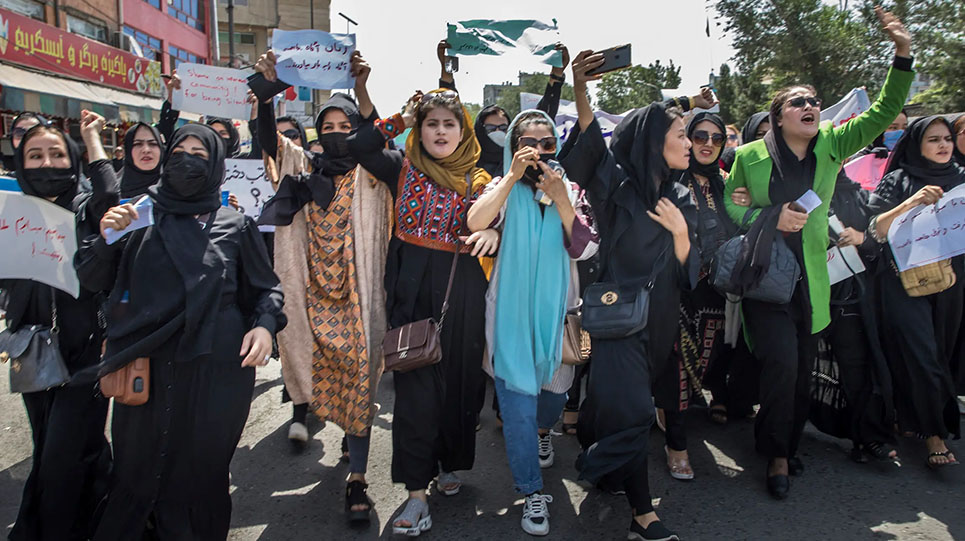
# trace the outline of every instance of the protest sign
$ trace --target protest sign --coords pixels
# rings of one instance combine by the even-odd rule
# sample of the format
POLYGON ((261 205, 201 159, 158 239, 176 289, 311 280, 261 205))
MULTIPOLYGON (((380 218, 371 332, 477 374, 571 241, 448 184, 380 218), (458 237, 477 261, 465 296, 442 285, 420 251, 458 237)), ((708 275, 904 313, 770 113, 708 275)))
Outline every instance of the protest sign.
POLYGON ((224 118, 249 120, 252 106, 247 100, 247 76, 240 70, 229 68, 187 63, 183 63, 178 66, 178 75, 181 80, 181 89, 172 92, 172 109, 224 118))
POLYGON ((559 34, 556 19, 550 24, 535 20, 498 20, 478 19, 458 22, 454 24, 448 24, 447 40, 450 46, 446 53, 451 56, 464 56, 487 55, 499 56, 516 51, 531 54, 543 62, 555 67, 562 67, 562 53, 554 48, 559 41, 559 34))
POLYGON ((841 248, 835 246, 829 249, 827 253, 827 259, 828 271, 831 285, 835 284, 857 274, 863 273, 866 269, 856 248, 852 246, 841 248))
POLYGON ((0 259, 0 278, 19 279, 30 279, 61 289, 76 298, 79 294, 79 281, 73 266, 74 255, 77 249, 74 213, 43 199, 13 192, 0 192, 0 243, 4 248, 4 255, 0 259))
POLYGON ((821 121, 830 120, 835 128, 840 126, 859 115, 870 108, 871 104, 866 91, 860 88, 855 88, 837 103, 821 110, 821 121))
POLYGON ((4 177, 0 176, 0 191, 21 192, 21 190, 17 181, 17 180, 11 177, 4 177))
POLYGON ((354 87, 354 78, 351 74, 350 58, 356 47, 356 34, 332 34, 318 30, 283 31, 275 29, 272 35, 272 48, 277 57, 276 70, 279 79, 293 86, 301 86, 319 89, 348 89, 354 87))
POLYGON ((865 190, 874 191, 882 178, 887 164, 887 158, 878 158, 872 153, 860 157, 845 164, 844 169, 846 175, 852 180, 859 183, 865 190))
POLYGON ((932 205, 920 205, 896 218, 891 225, 888 232, 888 239, 898 270, 903 271, 946 259, 960 254, 965 253, 965 185, 961 185, 945 193, 939 201, 932 205))
MULTIPOLYGON (((566 100, 561 100, 555 121, 561 140, 565 141, 569 133, 578 122, 578 114, 574 102, 566 100)), ((607 146, 614 128, 623 120, 625 114, 619 115, 611 114, 604 111, 595 111, 594 114, 601 128, 607 146)), ((529 93, 520 93, 521 110, 535 109, 541 97, 540 95, 529 93)))
MULTIPOLYGON (((236 196, 242 212, 256 220, 258 219, 265 203, 274 196, 275 192, 265 174, 263 160, 226 159, 225 164, 225 177, 222 189, 236 196)), ((273 230, 273 226, 261 226, 260 231, 273 230)))

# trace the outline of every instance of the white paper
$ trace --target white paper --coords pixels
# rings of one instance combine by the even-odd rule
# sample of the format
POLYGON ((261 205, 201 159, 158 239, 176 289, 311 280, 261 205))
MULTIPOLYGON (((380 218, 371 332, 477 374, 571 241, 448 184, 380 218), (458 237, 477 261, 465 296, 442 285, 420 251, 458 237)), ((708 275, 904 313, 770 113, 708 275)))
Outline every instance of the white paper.
MULTIPOLYGON (((260 215, 265 203, 275 195, 275 191, 272 187, 270 182, 265 175, 263 160, 249 160, 227 159, 225 163, 225 179, 222 186, 222 190, 236 196, 243 213, 257 220, 260 215)), ((263 225, 259 230, 266 231, 263 225)))
POLYGON ((840 126, 851 120, 870 108, 871 103, 866 91, 856 87, 837 103, 821 110, 821 121, 830 120, 835 128, 840 126))
POLYGON ((804 208, 805 213, 810 214, 815 209, 820 206, 822 202, 819 196, 814 191, 809 189, 806 193, 801 196, 796 202, 804 208))
POLYGON ((857 250, 854 246, 848 246, 843 248, 833 247, 828 250, 827 255, 827 259, 828 271, 831 285, 835 284, 845 279, 865 271, 866 269, 857 250))
POLYGON ((946 193, 935 205, 920 205, 896 218, 892 223, 888 232, 888 240, 897 265, 900 271, 918 267, 965 253, 965 185, 960 185, 946 193))
POLYGON ((319 89, 348 89, 354 87, 354 78, 351 74, 350 59, 356 44, 355 34, 332 34, 318 30, 285 31, 276 29, 272 35, 272 49, 277 56, 276 71, 279 79, 293 86, 302 86, 319 89))
POLYGON ((178 75, 181 80, 181 89, 172 93, 172 109, 191 112, 211 117, 248 120, 251 113, 251 105, 247 100, 248 85, 245 73, 238 69, 187 63, 181 63, 178 68, 178 75))
POLYGON ((154 225, 153 202, 149 196, 144 196, 133 205, 138 214, 138 218, 130 223, 125 229, 118 231, 108 228, 105 229, 105 240, 108 245, 111 245, 129 233, 133 231, 154 225))
POLYGON ((19 279, 31 279, 61 289, 76 298, 79 294, 80 285, 73 264, 77 246, 74 213, 43 199, 14 192, 2 191, 0 195, 0 244, 3 248, 3 255, 0 259, 0 278, 19 279))

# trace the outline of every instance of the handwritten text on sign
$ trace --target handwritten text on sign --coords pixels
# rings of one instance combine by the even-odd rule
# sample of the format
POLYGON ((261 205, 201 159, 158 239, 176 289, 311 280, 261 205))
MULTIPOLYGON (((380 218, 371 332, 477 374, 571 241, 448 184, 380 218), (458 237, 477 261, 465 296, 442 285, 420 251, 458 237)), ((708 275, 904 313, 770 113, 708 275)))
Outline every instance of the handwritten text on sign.
POLYGON ((181 89, 174 92, 172 96, 172 108, 179 110, 225 118, 246 120, 250 119, 251 105, 247 100, 248 86, 246 76, 241 70, 196 64, 182 63, 178 68, 178 74, 181 80, 181 89))
POLYGON ((249 160, 227 159, 225 163, 225 178, 222 189, 236 196, 243 213, 257 220, 266 202, 274 196, 275 192, 265 174, 263 160, 249 160))
POLYGON ((63 290, 76 298, 79 293, 79 282, 73 266, 73 258, 77 248, 74 214, 54 204, 39 198, 13 192, 0 192, 0 243, 4 248, 4 255, 0 260, 0 278, 23 279, 32 279, 63 290))
POLYGON ((934 205, 920 205, 896 218, 889 228, 888 239, 898 268, 902 271, 942 260, 965 253, 965 185, 961 185, 949 191, 934 205))
POLYGON ((319 89, 346 89, 354 87, 354 78, 351 74, 350 58, 356 47, 355 34, 332 34, 317 30, 306 30, 292 31, 274 30, 272 37, 272 48, 277 57, 276 70, 279 79, 293 86, 301 86, 319 89))

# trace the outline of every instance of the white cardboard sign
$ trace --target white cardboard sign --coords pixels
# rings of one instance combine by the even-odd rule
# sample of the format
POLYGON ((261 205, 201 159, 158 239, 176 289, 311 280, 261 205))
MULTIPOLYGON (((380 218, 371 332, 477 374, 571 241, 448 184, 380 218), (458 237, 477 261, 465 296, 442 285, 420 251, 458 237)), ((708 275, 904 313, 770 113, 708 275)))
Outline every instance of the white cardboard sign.
POLYGON ((76 298, 79 294, 80 285, 73 264, 73 259, 77 249, 77 243, 74 213, 43 199, 14 192, 0 192, 0 243, 5 251, 0 260, 0 278, 19 279, 29 279, 44 283, 62 290, 76 298))

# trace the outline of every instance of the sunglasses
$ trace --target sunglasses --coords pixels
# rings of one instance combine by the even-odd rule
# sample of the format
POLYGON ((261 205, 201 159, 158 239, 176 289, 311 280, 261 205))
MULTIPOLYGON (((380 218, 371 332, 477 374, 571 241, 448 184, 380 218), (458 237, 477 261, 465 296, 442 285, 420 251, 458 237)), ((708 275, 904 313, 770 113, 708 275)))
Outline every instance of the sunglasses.
POLYGON ((282 131, 282 135, 291 140, 299 139, 300 141, 301 136, 299 131, 295 129, 290 129, 283 132, 282 131))
POLYGON ((813 96, 805 97, 799 96, 786 101, 790 106, 796 108, 803 108, 806 103, 816 108, 820 107, 822 103, 820 99, 813 96))
POLYGON ((729 134, 726 138, 730 141, 737 141, 738 139, 738 135, 736 134, 729 134))
POLYGON ((555 136, 549 136, 538 139, 533 137, 522 137, 518 140, 521 147, 529 147, 538 148, 546 152, 552 152, 556 150, 557 146, 557 140, 555 136))
POLYGON ((496 131, 507 132, 509 125, 504 123, 505 124, 484 124, 485 131, 488 133, 492 133, 496 131))
POLYGON ((28 130, 24 128, 20 127, 16 127, 18 128, 13 128, 11 131, 11 135, 15 137, 21 137, 25 136, 28 130))
POLYGON ((720 147, 724 144, 725 136, 720 133, 716 133, 711 136, 706 130, 698 130, 693 133, 692 140, 696 145, 704 145, 711 141, 714 147, 720 147))
POLYGON ((423 95, 420 103, 425 103, 431 100, 436 98, 448 100, 454 100, 458 99, 458 93, 453 90, 443 90, 441 91, 431 92, 423 95))

